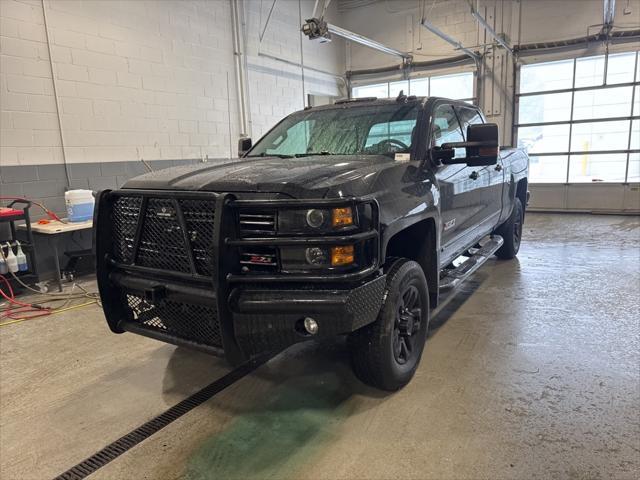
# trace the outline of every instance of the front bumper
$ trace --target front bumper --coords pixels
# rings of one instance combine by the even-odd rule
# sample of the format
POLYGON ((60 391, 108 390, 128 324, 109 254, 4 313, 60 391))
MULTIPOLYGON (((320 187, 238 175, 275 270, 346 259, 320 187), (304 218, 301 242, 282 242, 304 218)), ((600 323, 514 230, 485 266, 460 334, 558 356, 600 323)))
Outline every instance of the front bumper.
POLYGON ((385 276, 381 275, 352 289, 303 290, 286 288, 242 287, 233 289, 229 298, 229 304, 236 340, 243 352, 253 355, 266 351, 283 349, 295 343, 313 338, 324 338, 352 332, 375 321, 381 306, 385 285, 385 276), (305 317, 311 317, 319 324, 318 333, 312 336, 299 327, 305 317))

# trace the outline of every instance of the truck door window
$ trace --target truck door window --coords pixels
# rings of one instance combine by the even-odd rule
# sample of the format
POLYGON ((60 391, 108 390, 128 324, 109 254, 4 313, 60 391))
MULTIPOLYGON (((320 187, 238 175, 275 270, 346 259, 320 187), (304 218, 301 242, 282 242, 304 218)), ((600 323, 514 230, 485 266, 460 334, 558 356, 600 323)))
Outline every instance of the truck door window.
MULTIPOLYGON (((458 142, 464 142, 464 137, 459 122, 452 105, 439 105, 435 110, 433 117, 431 132, 431 147, 440 146, 445 143, 458 142)), ((465 157, 466 153, 464 148, 457 148, 455 151, 455 158, 465 157)))
POLYGON ((480 124, 485 123, 479 111, 473 108, 463 107, 456 107, 456 109, 463 133, 466 139, 466 134, 468 126, 472 124, 480 124))

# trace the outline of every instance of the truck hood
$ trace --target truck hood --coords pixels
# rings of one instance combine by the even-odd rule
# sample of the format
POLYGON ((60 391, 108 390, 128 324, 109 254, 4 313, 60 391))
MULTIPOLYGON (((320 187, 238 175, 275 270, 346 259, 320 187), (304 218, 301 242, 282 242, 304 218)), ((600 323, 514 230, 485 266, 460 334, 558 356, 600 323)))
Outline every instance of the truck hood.
POLYGON ((229 192, 262 192, 283 193, 296 198, 307 198, 323 196, 332 188, 341 188, 340 196, 360 195, 372 184, 380 171, 399 165, 392 158, 380 155, 321 155, 288 159, 273 157, 211 160, 206 163, 173 167, 144 174, 133 178, 126 182, 123 188, 156 190, 175 190, 229 192))

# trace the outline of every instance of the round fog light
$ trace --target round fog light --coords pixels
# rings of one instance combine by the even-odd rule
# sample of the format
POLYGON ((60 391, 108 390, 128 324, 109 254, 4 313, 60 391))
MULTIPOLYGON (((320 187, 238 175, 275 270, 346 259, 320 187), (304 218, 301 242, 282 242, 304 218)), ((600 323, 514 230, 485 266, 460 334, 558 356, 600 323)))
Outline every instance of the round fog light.
POLYGON ((320 228, 323 224, 325 219, 324 214, 322 210, 314 209, 309 209, 306 214, 306 220, 308 225, 313 228, 320 228))
POLYGON ((328 263, 328 256, 326 250, 319 247, 311 247, 306 249, 305 253, 305 257, 308 263, 312 265, 320 265, 328 263))
POLYGON ((307 332, 312 335, 315 335, 318 331, 318 325, 316 321, 312 318, 307 316, 304 320, 304 327, 307 332))

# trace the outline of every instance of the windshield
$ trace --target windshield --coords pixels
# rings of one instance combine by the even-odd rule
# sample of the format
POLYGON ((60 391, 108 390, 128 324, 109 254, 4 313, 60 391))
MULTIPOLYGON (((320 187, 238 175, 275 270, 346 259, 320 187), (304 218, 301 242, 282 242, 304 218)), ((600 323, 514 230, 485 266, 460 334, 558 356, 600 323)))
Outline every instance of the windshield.
POLYGON ((419 107, 418 103, 365 106, 351 106, 347 108, 302 111, 288 117, 258 142, 250 152, 249 157, 264 156, 300 157, 311 155, 364 155, 406 153, 410 153, 419 107))

